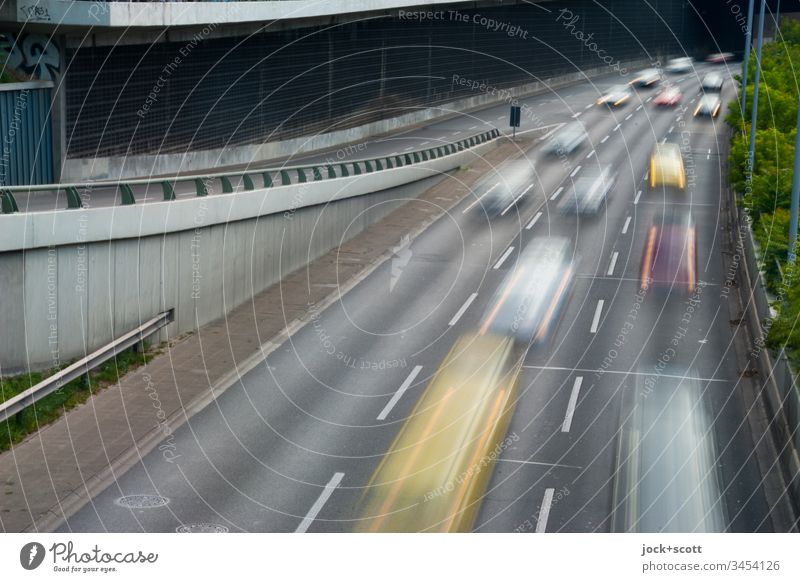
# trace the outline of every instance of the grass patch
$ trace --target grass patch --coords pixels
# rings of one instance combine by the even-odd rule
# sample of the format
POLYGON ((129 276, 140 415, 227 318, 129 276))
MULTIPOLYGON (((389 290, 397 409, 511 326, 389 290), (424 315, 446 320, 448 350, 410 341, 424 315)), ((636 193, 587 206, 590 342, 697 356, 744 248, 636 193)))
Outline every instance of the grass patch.
MULTIPOLYGON (((132 347, 93 370, 89 374, 71 381, 26 409, 16 417, 0 423, 0 451, 5 451, 42 427, 55 421, 67 411, 84 402, 93 394, 117 382, 129 372, 152 360, 160 351, 146 349, 142 352, 135 352, 132 347)), ((38 372, 0 379, 0 402, 4 402, 57 372, 57 368, 46 372, 38 372)))

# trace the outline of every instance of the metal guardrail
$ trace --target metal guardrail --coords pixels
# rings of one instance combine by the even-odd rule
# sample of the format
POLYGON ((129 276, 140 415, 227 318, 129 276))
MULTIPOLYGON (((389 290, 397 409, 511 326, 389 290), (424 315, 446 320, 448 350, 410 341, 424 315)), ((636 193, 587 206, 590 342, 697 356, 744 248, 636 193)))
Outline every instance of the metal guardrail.
POLYGON ((0 422, 6 421, 41 399, 57 390, 69 382, 86 374, 91 370, 128 348, 141 341, 168 324, 173 320, 173 311, 169 310, 161 313, 144 323, 135 329, 121 336, 115 340, 19 394, 0 404, 0 422))
POLYGON ((498 137, 500 133, 498 128, 471 136, 450 144, 408 152, 403 154, 344 162, 315 164, 207 174, 203 175, 179 176, 111 181, 98 181, 77 183, 45 184, 0 187, 0 209, 4 215, 20 212, 15 193, 27 193, 48 191, 59 195, 64 193, 68 210, 83 207, 80 191, 91 191, 101 188, 116 188, 122 205, 132 205, 136 203, 134 187, 160 184, 164 201, 176 200, 176 184, 193 184, 196 196, 207 196, 214 186, 218 186, 222 194, 233 193, 237 190, 234 184, 242 186, 244 191, 251 191, 257 188, 266 188, 345 177, 382 171, 415 164, 447 156, 480 145, 498 137))
MULTIPOLYGON (((782 472, 790 491, 790 497, 796 505, 800 505, 800 481, 796 477, 800 469, 800 389, 784 349, 780 349, 777 354, 772 354, 766 346, 761 346, 754 358, 762 361, 760 367, 764 374, 760 395, 766 406, 777 448, 782 472)), ((739 213, 739 210, 734 201, 733 208, 735 226, 747 234, 742 246, 745 271, 744 275, 750 295, 750 309, 746 309, 746 315, 753 338, 764 340, 764 322, 773 317, 761 271, 761 267, 750 227, 739 213)))

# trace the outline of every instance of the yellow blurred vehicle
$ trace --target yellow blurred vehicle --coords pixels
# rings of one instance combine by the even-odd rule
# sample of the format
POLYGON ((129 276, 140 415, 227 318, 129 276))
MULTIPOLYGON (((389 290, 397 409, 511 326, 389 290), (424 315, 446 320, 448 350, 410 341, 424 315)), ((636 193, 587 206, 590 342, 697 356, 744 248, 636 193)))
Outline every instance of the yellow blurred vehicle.
POLYGON ((521 360, 520 354, 514 349, 514 339, 490 334, 470 334, 461 337, 452 348, 373 475, 360 504, 357 532, 462 532, 471 530, 496 459, 515 439, 505 436, 513 407, 521 360))
POLYGON ((684 190, 686 182, 686 176, 679 145, 673 143, 655 144, 650 158, 649 177, 650 189, 663 186, 676 188, 680 190, 684 190))

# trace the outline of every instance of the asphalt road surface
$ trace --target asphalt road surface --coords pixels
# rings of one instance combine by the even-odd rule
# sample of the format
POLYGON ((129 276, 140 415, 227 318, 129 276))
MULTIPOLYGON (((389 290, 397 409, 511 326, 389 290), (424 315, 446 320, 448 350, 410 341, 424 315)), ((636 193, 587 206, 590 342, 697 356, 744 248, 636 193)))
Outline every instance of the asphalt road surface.
MULTIPOLYGON (((157 448, 61 526, 61 531, 130 531, 169 532, 191 524, 221 525, 232 531, 352 531, 363 489, 400 427, 457 337, 476 328, 494 292, 522 249, 544 237, 564 234, 574 240, 577 278, 554 337, 546 349, 531 350, 525 357, 517 405, 509 429, 515 444, 502 451, 474 527, 480 531, 607 532, 611 528, 618 441, 629 395, 670 345, 679 326, 685 328, 668 359, 675 376, 696 378, 710 412, 726 527, 732 531, 772 531, 774 527, 763 488, 764 476, 755 454, 723 286, 721 187, 725 182, 719 153, 728 139, 722 119, 735 90, 729 80, 723 92, 723 110, 716 120, 692 117, 705 64, 696 73, 669 77, 685 92, 681 107, 658 109, 652 104, 656 89, 639 89, 630 101, 616 110, 594 105, 599 93, 616 81, 606 79, 527 99, 522 130, 580 119, 589 131, 589 141, 566 160, 546 156, 538 142, 527 154, 534 169, 531 190, 502 216, 488 218, 470 196, 419 236, 398 259, 386 262, 313 320, 217 400, 176 431, 172 445, 180 457, 169 463, 157 448), (662 212, 691 212, 697 231, 698 290, 688 319, 686 298, 677 293, 647 295, 621 345, 614 344, 636 301, 646 231, 662 212), (592 218, 568 218, 554 212, 562 187, 598 165, 611 165, 619 176, 603 212, 592 218), (666 198, 649 190, 646 177, 652 145, 664 141, 681 144, 690 182, 682 199, 666 198), (122 495, 160 495, 170 501, 160 508, 131 510, 116 503, 122 495)), ((401 153, 407 148, 443 143, 495 126, 507 126, 507 106, 498 106, 368 144, 368 156, 401 153)))

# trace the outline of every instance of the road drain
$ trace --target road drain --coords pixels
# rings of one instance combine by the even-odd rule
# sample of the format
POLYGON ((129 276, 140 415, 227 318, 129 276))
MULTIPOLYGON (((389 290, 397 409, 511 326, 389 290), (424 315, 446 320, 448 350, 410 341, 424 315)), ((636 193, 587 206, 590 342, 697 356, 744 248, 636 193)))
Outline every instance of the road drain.
POLYGON ((210 523, 196 523, 194 524, 186 524, 179 526, 176 530, 177 533, 229 533, 229 528, 222 525, 210 523))
POLYGON ((116 502, 120 506, 132 509, 146 509, 160 507, 167 505, 169 503, 169 499, 156 495, 132 495, 119 498, 116 502))

